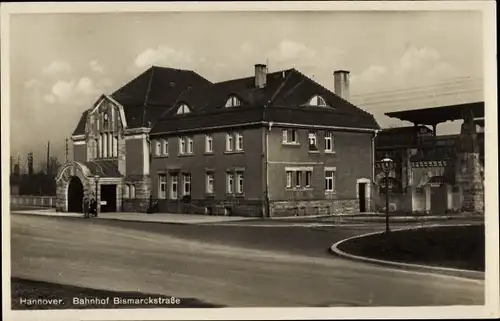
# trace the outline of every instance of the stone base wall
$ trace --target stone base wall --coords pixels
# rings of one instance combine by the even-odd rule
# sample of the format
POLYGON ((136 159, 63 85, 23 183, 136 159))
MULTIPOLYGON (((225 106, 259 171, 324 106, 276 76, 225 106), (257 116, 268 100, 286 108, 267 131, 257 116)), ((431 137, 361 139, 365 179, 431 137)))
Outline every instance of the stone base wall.
MULTIPOLYGON (((122 198, 121 201, 122 206, 121 210, 125 212, 146 212, 150 204, 151 188, 150 176, 138 175, 129 175, 123 180, 123 184, 132 184, 135 188, 135 198, 122 198)), ((123 193, 120 194, 123 195, 123 193)))
POLYGON ((355 214, 359 212, 359 199, 341 199, 335 200, 329 199, 331 200, 291 201, 270 201, 270 209, 271 217, 301 216, 320 215, 332 215, 355 214))
POLYGON ((466 212, 483 213, 484 213, 484 192, 480 190, 476 191, 465 191, 463 196, 462 211, 466 212))
POLYGON ((242 216, 249 217, 262 217, 262 202, 257 200, 246 200, 242 199, 226 200, 217 200, 208 198, 206 199, 193 199, 188 203, 184 203, 180 200, 170 200, 162 199, 158 200, 159 212, 164 213, 182 213, 189 214, 212 215, 242 216))
POLYGON ((139 199, 135 198, 137 199, 123 199, 122 202, 122 211, 125 212, 129 212, 146 213, 147 209, 148 209, 150 200, 148 199, 139 199))

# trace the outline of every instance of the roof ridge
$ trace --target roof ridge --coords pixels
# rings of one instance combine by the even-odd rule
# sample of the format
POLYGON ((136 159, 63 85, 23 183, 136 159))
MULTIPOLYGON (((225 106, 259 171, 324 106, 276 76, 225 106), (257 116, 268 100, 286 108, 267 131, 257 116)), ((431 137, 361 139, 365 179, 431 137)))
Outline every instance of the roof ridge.
POLYGON ((307 76, 298 70, 294 68, 298 73, 323 89, 331 93, 344 102, 350 105, 368 116, 372 116, 373 118, 373 114, 371 114, 359 107, 360 106, 355 105, 349 101, 338 95, 336 93, 325 87, 324 86, 313 79, 307 76))
POLYGON ((143 127, 144 125, 145 118, 146 114, 146 111, 148 103, 149 95, 150 95, 151 87, 154 75, 154 68, 151 68, 151 72, 145 97, 144 101, 143 110, 143 114, 141 123, 143 127))
MULTIPOLYGON (((213 85, 228 83, 228 82, 244 80, 254 78, 254 76, 249 76, 245 77, 235 78, 218 82, 214 82, 213 85)), ((294 69, 295 68, 288 68, 290 69, 285 69, 267 73, 267 75, 278 74, 284 72, 288 72, 294 69)))

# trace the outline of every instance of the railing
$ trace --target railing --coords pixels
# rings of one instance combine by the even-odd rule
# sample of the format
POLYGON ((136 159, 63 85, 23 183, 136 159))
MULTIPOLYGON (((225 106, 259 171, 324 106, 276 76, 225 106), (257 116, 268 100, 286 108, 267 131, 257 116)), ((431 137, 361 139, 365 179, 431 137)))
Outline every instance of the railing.
POLYGON ((56 196, 39 196, 19 195, 11 195, 11 207, 15 206, 20 207, 56 207, 56 196))

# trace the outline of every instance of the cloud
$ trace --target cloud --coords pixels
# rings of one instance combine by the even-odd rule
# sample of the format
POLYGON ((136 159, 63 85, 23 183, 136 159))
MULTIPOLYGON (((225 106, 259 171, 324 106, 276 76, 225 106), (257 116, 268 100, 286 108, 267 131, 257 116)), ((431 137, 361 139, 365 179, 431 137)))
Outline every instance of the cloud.
POLYGON ((73 93, 74 89, 75 83, 74 81, 69 81, 69 82, 60 80, 62 81, 60 81, 56 82, 52 87, 52 94, 56 97, 61 101, 65 101, 69 99, 73 93))
POLYGON ((76 90, 78 93, 87 94, 94 94, 98 92, 98 90, 95 86, 93 81, 86 77, 82 77, 78 82, 76 86, 76 90))
POLYGON ((68 81, 60 80, 55 83, 50 89, 50 93, 43 96, 44 101, 50 104, 61 103, 75 102, 79 102, 83 98, 98 94, 100 90, 96 86, 94 82, 88 77, 83 77, 78 80, 72 80, 68 81))
POLYGON ((174 49, 164 45, 161 45, 154 49, 150 48, 146 49, 136 57, 135 62, 135 66, 139 68, 145 68, 149 67, 153 65, 165 65, 179 68, 183 68, 187 66, 192 63, 192 59, 190 55, 182 51, 174 49))
POLYGON ((50 104, 54 104, 56 101, 56 97, 52 94, 46 94, 48 95, 44 95, 43 99, 45 99, 43 100, 50 104))
POLYGON ((350 80, 354 83, 363 82, 368 83, 380 81, 381 77, 388 73, 389 72, 387 68, 383 66, 377 65, 374 65, 370 66, 361 73, 357 75, 353 75, 350 80))
POLYGON ((358 88, 368 87, 372 89, 384 87, 386 88, 399 87, 409 87, 432 83, 434 83, 456 77, 464 76, 464 74, 459 66, 454 65, 446 60, 437 50, 431 47, 409 47, 394 63, 386 65, 371 65, 359 73, 352 75, 351 81, 358 88))
POLYGON ((68 73, 71 71, 71 67, 69 63, 62 61, 53 61, 52 63, 43 69, 43 72, 50 75, 62 73, 68 73))
POLYGON ((103 67, 100 64, 97 60, 93 60, 89 62, 89 67, 90 65, 91 70, 97 73, 104 73, 103 67))

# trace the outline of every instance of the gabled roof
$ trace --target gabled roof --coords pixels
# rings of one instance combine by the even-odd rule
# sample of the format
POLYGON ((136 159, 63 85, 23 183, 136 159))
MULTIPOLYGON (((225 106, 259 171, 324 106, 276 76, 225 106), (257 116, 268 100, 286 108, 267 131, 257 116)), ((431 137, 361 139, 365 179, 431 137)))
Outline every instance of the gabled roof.
POLYGON ((208 127, 264 121, 285 122, 297 124, 351 127, 356 128, 379 129, 379 126, 372 115, 364 111, 341 98, 295 69, 290 69, 267 74, 266 85, 262 88, 255 87, 254 76, 216 83, 188 90, 179 99, 178 104, 162 116, 152 129, 151 134, 181 130, 195 129, 201 127, 208 127), (325 99, 328 107, 305 106, 314 95, 319 95, 325 99), (196 111, 185 115, 175 115, 176 107, 182 103, 186 103, 196 111), (230 96, 237 96, 241 101, 241 106, 226 108, 225 103, 230 96))
POLYGON ((88 111, 89 110, 87 110, 82 113, 82 114, 75 129, 72 134, 72 136, 85 134, 85 128, 88 111))
POLYGON ((118 165, 116 161, 108 160, 99 160, 95 161, 90 161, 83 163, 90 171, 92 175, 97 175, 101 177, 120 177, 124 176, 119 172, 118 167, 118 165))
POLYGON ((176 104, 179 98, 186 92, 193 88, 209 85, 212 83, 193 71, 153 66, 137 77, 113 93, 111 97, 120 103, 124 108, 128 126, 132 128, 137 127, 148 126, 148 122, 155 122, 163 113, 176 104))
MULTIPOLYGON (((262 88, 255 87, 254 76, 215 83, 209 81, 193 71, 159 67, 152 67, 113 93, 111 97, 123 106, 127 123, 129 128, 154 126, 151 133, 168 131, 172 128, 183 129, 217 125, 221 123, 233 124, 251 121, 269 121, 290 122, 296 124, 337 126, 372 129, 380 129, 373 116, 341 98, 295 69, 290 69, 267 74, 266 85, 262 88), (304 106, 314 95, 320 95, 328 103, 327 107, 304 106), (236 96, 242 102, 240 107, 225 108, 226 101, 232 96, 236 96), (185 102, 191 110, 190 114, 176 115, 177 107, 185 102)), ((74 134, 84 134, 86 113, 80 120, 74 134)))

